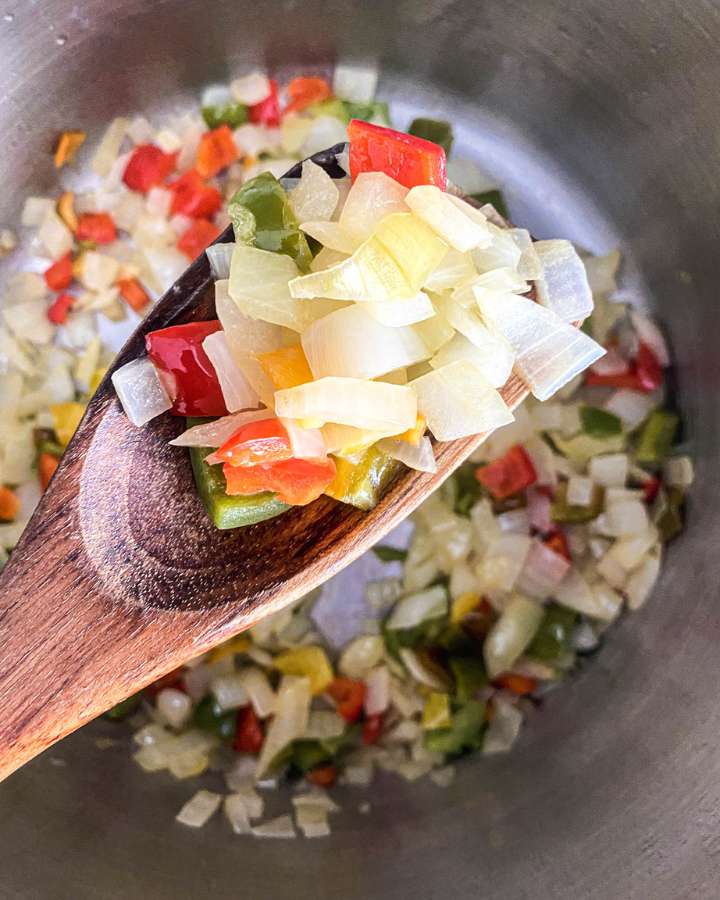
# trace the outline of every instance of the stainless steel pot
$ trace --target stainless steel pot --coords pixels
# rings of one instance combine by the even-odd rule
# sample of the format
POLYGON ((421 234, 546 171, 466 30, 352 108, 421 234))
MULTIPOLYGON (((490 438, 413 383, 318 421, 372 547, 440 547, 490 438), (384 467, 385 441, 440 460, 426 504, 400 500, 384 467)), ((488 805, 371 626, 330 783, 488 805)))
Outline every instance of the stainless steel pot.
POLYGON ((305 0, 255 4, 216 0, 83 0, 8 0, 0 11, 1 220, 15 222, 24 194, 47 190, 56 182, 47 148, 61 128, 84 127, 95 133, 114 115, 193 102, 202 84, 252 66, 320 65, 342 55, 377 56, 384 73, 382 91, 404 115, 419 110, 459 122, 459 152, 474 153, 507 184, 514 217, 540 235, 563 234, 599 252, 620 242, 628 254, 627 279, 655 305, 674 342, 680 398, 699 469, 688 530, 671 548, 659 588, 644 612, 619 624, 600 654, 571 685, 551 695, 511 756, 461 765, 452 788, 383 781, 371 792, 371 814, 355 813, 364 796, 347 790, 333 836, 326 841, 251 842, 233 837, 219 819, 198 833, 174 824, 171 818, 193 788, 159 776, 148 778, 135 769, 123 744, 101 752, 95 745, 98 736, 122 734, 107 723, 90 726, 31 764, 0 786, 0 896, 20 900, 113 900, 117 898, 336 898, 596 898, 604 900, 710 898, 720 894, 720 703, 720 617, 716 610, 720 489, 714 468, 718 445, 718 243, 720 236, 717 86, 720 81, 720 5, 710 2, 594 0, 399 0, 395 3, 305 0))

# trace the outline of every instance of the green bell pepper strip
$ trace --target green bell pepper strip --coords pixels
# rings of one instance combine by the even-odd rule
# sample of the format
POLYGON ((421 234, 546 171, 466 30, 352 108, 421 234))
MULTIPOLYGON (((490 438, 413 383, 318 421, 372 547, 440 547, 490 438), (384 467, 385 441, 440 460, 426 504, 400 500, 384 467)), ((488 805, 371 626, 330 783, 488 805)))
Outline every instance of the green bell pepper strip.
POLYGON ((594 485, 591 503, 587 506, 572 505, 567 503, 567 482, 561 482, 557 487, 551 507, 551 517, 554 522, 565 523, 581 523, 593 520, 601 513, 603 508, 604 492, 601 486, 594 485))
POLYGON ((347 122, 351 119, 357 119, 390 128, 391 124, 388 102, 376 101, 366 103, 356 103, 349 101, 342 101, 344 106, 347 117, 347 122))
POLYGON ((636 462, 641 463, 659 463, 668 455, 671 449, 679 423, 679 416, 667 410, 655 410, 650 415, 643 426, 639 436, 635 454, 636 462))
POLYGON ((484 192, 469 194, 470 198, 480 205, 491 204, 499 214, 505 218, 509 217, 508 209, 503 195, 499 189, 484 192))
POLYGON ((195 727, 216 735, 225 740, 231 739, 235 734, 237 714, 236 710, 224 711, 211 695, 206 695, 194 709, 192 721, 195 727))
POLYGON ((409 134, 432 142, 442 147, 448 156, 450 153, 453 142, 453 133, 451 125, 447 121, 436 120, 429 118, 416 118, 412 122, 408 130, 409 134))
POLYGON ((487 685, 488 679, 482 660, 476 657, 457 657, 449 659, 449 664, 455 680, 455 694, 459 702, 465 703, 473 699, 478 691, 487 685))
POLYGON ((527 655, 546 662, 554 662, 565 658, 572 650, 571 642, 572 632, 578 620, 578 614, 574 611, 556 604, 550 604, 531 643, 526 651, 527 655))
MULTIPOLYGON (((281 502, 274 493, 266 492, 248 496, 231 496, 226 493, 226 482, 221 465, 210 466, 203 459, 214 451, 210 448, 194 448, 189 448, 193 472, 197 491, 210 518, 218 529, 225 530, 254 524, 276 516, 288 510, 289 506, 281 502)), ((187 419, 188 428, 205 421, 201 419, 187 419)))
POLYGON ((579 414, 582 430, 584 433, 594 437, 603 438, 619 434, 622 432, 622 423, 619 417, 601 408, 587 405, 580 406, 579 414))
POLYGON ((351 116, 349 115, 346 102, 336 98, 330 98, 323 101, 311 104, 304 112, 316 117, 323 116, 329 116, 337 118, 345 124, 349 123, 351 116))
POLYGON ((374 507, 400 467, 400 463, 381 451, 376 446, 372 446, 354 461, 343 457, 334 457, 336 465, 336 475, 333 481, 325 491, 326 495, 364 510, 368 510, 374 507))
POLYGON ((135 711, 139 706, 142 700, 142 690, 117 704, 109 710, 104 713, 103 717, 109 720, 119 721, 124 719, 135 711))
POLYGON ((683 518, 682 509, 684 502, 684 493, 680 487, 671 487, 666 492, 661 490, 655 509, 654 520, 662 542, 668 542, 683 530, 683 518))
POLYGON ((475 476, 477 466, 471 463, 463 465, 457 470, 452 479, 456 492, 453 506, 456 514, 468 517, 473 506, 483 495, 483 487, 475 476))
POLYGON ((372 548, 372 551, 377 558, 382 562, 392 562, 396 561, 405 562, 409 551, 385 545, 377 545, 372 548))
POLYGON ((291 207, 287 193, 278 180, 270 173, 266 171, 244 184, 234 195, 228 207, 228 212, 234 227, 236 240, 243 243, 253 243, 256 247, 269 251, 283 253, 291 257, 302 271, 307 271, 312 260, 312 255, 306 238, 299 225, 291 207))
POLYGON ((290 752, 284 762, 304 773, 311 770, 321 764, 333 761, 339 756, 357 744, 362 733, 362 725, 357 723, 347 726, 342 734, 337 737, 324 740, 297 740, 292 743, 290 752))
POLYGON ((453 713, 450 728, 434 729, 426 732, 424 736, 424 745, 428 750, 449 755, 456 755, 468 750, 475 750, 480 748, 485 727, 485 704, 475 700, 470 700, 453 713))
POLYGON ((225 124, 232 128, 235 128, 247 122, 248 118, 248 109, 246 105, 241 103, 231 103, 221 106, 204 106, 201 110, 202 116, 209 129, 215 129, 225 124))

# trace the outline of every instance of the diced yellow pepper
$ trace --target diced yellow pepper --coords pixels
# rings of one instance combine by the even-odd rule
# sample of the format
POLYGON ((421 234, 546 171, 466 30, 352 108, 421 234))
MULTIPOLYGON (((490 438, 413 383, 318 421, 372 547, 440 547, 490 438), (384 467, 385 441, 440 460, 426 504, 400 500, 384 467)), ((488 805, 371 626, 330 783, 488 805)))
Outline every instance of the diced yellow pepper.
POLYGON ((404 441, 409 443, 413 446, 417 446, 424 435, 427 425, 424 415, 418 414, 415 425, 411 428, 400 434, 394 437, 395 440, 404 441))
POLYGON ((65 402, 67 403, 53 404, 50 408, 53 419, 53 427, 59 442, 62 446, 66 446, 69 442, 76 430, 85 410, 84 405, 78 402, 65 402))
POLYGON ((272 382, 276 390, 288 389, 312 381, 313 376, 301 345, 297 343, 290 346, 257 355, 257 360, 263 371, 272 382))
POLYGON ((250 648, 251 644, 250 639, 243 635, 239 635, 210 651, 208 658, 208 663, 214 663, 229 656, 244 652, 250 648))
POLYGON ((78 218, 74 208, 74 193, 71 191, 66 191, 59 198, 56 205, 56 209, 59 216, 71 232, 75 233, 78 226, 78 218))
POLYGON ((304 676, 309 678, 312 694, 316 695, 321 693, 327 688, 334 678, 333 671, 326 653, 320 646, 310 645, 288 650, 275 657, 274 662, 275 667, 282 673, 288 675, 304 676))
POLYGON ((54 154, 54 163, 56 168, 60 168, 66 164, 71 163, 80 146, 84 143, 86 136, 86 132, 78 130, 67 131, 62 132, 58 139, 54 154))
POLYGON ((435 692, 431 692, 428 696, 425 702, 422 715, 422 728, 428 730, 451 727, 451 713, 449 695, 445 693, 435 692))
POLYGON ((460 624, 465 617, 477 607, 481 600, 478 594, 471 592, 467 592, 457 597, 453 602, 451 607, 450 616, 451 624, 456 625, 460 624))
POLYGON ((105 375, 107 371, 107 367, 100 367, 96 368, 90 380, 89 389, 90 393, 92 394, 96 391, 105 375))

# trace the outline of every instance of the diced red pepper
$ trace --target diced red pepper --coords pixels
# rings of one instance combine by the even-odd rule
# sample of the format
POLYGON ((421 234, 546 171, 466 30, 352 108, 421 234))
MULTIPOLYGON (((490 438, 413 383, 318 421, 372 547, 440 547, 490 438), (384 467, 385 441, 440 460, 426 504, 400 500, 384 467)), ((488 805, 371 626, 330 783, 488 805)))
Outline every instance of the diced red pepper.
POLYGON ((59 459, 51 454, 47 453, 41 453, 38 458, 38 473, 41 486, 43 491, 47 489, 49 483, 53 475, 59 464, 59 459))
POLYGON ((571 562, 572 560, 568 542, 566 536, 561 530, 557 530, 544 539, 542 543, 554 552, 571 562))
POLYGON ((182 668, 177 668, 158 679, 144 689, 144 693, 148 696, 154 698, 161 691, 167 689, 175 689, 187 694, 183 678, 183 672, 182 668))
POLYGON ((182 235, 177 244, 178 249, 182 252, 191 260, 196 259, 220 234, 220 229, 207 219, 195 219, 182 235))
POLYGON ((383 172, 409 189, 418 185, 434 185, 445 191, 447 183, 445 151, 439 146, 429 141, 387 128, 359 120, 353 119, 347 128, 350 141, 350 171, 353 181, 362 172, 383 172))
POLYGON ((177 162, 177 153, 167 154, 154 144, 144 144, 136 147, 129 160, 123 175, 123 181, 131 189, 146 194, 151 188, 162 184, 174 169, 177 162))
POLYGON ((537 681, 533 678, 521 675, 510 673, 506 673, 500 675, 494 682, 495 686, 509 691, 519 696, 525 696, 533 693, 537 688, 537 681))
POLYGON ((270 94, 262 101, 253 105, 248 108, 248 117, 250 122, 256 124, 261 124, 270 127, 276 127, 280 125, 280 113, 278 85, 276 80, 270 78, 270 94))
POLYGON ((225 462, 232 466, 254 466, 260 463, 270 463, 289 459, 293 456, 288 432, 277 418, 269 418, 264 420, 249 423, 240 427, 207 461, 212 462, 225 462))
POLYGON ((306 505, 319 497, 335 476, 336 469, 334 461, 329 457, 324 460, 309 460, 293 458, 273 463, 248 466, 232 466, 225 463, 223 470, 227 483, 226 490, 228 495, 250 495, 267 491, 274 492, 281 501, 289 505, 306 505))
POLYGON ((203 339, 221 328, 219 321, 203 321, 174 326, 151 332, 146 337, 146 349, 170 398, 173 402, 172 413, 183 416, 220 417, 228 414, 215 370, 202 347, 203 339))
POLYGON ((367 717, 363 724, 362 739, 365 744, 370 745, 375 744, 381 735, 383 726, 383 714, 374 714, 367 717))
POLYGON ((660 478, 654 477, 647 481, 642 485, 643 495, 645 502, 650 503, 654 501, 658 493, 662 483, 660 478))
POLYGON ((518 493, 536 482, 537 475, 531 459, 521 445, 515 445, 502 457, 476 470, 475 475, 476 479, 489 490, 493 497, 498 500, 503 500, 518 493))
POLYGON ((79 217, 76 233, 76 239, 83 241, 92 241, 98 244, 106 244, 111 243, 117 239, 117 232, 115 223, 111 216, 107 213, 84 213, 79 217))
POLYGON ((53 301, 47 311, 48 318, 53 324, 60 325, 66 322, 69 313, 75 301, 75 297, 66 293, 60 293, 53 301))
POLYGON ((327 81, 319 77, 299 77, 291 80, 287 87, 287 93, 290 100, 283 113, 300 111, 315 103, 320 102, 331 97, 332 91, 327 81))
POLYGON ((337 768, 331 764, 327 764, 315 768, 308 772, 305 776, 308 781, 316 786, 325 787, 332 786, 336 781, 338 773, 337 768))
POLYGON ((236 161, 240 155, 234 140, 232 131, 228 125, 224 124, 213 130, 206 132, 202 135, 198 149, 196 161, 196 168, 199 175, 203 178, 213 177, 236 161))
POLYGON ((591 370, 586 373, 585 383, 590 386, 602 386, 620 389, 628 389, 646 393, 650 393, 660 387, 663 382, 663 370, 662 365, 650 346, 640 341, 637 353, 627 372, 610 375, 597 373, 591 370))
POLYGON ((167 187, 173 192, 171 204, 171 211, 172 215, 181 214, 193 218, 211 218, 222 206, 222 196, 216 188, 206 184, 197 171, 191 169, 167 187))
POLYGON ((134 278, 120 279, 117 284, 120 294, 130 307, 137 312, 141 312, 150 301, 150 297, 137 279, 134 278))
POLYGON ((263 725, 250 704, 238 710, 236 724, 236 729, 233 744, 233 749, 238 752, 257 755, 260 751, 264 740, 263 725))
POLYGON ((327 690, 330 695, 336 702, 336 710, 347 722, 356 722, 360 717, 362 711, 366 690, 365 684, 361 681, 339 676, 333 680, 327 690))
POLYGON ((44 276, 47 286, 53 291, 61 291, 69 287, 73 279, 73 264, 72 253, 70 251, 53 263, 45 272, 44 276))

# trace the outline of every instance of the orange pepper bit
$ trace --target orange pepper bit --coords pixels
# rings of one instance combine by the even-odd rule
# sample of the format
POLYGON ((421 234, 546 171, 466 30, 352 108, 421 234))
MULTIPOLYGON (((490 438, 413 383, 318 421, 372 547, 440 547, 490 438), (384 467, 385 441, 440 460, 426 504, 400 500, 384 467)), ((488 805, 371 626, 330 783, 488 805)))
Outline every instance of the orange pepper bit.
POLYGON ((71 191, 65 191, 59 198, 56 205, 56 209, 59 216, 71 232, 75 233, 78 226, 78 218, 74 208, 74 193, 71 191))
POLYGON ((527 676, 511 673, 503 673, 495 680, 494 684, 519 696, 525 696, 533 693, 537 688, 538 684, 536 679, 527 676))
POLYGON ((119 288, 120 294, 126 302, 134 311, 139 312, 151 301, 149 296, 139 281, 135 278, 125 278, 117 281, 117 287, 119 288))
POLYGON ((4 486, 0 486, 0 521, 11 522, 15 520, 20 508, 20 501, 14 492, 9 488, 4 486))
POLYGON ((77 152, 86 139, 86 132, 78 130, 63 131, 57 141, 54 152, 54 165, 58 169, 72 162, 77 152))
POLYGON ((427 426, 426 418, 420 414, 418 414, 415 425, 413 427, 398 435, 393 439, 408 442, 413 446, 417 446, 424 434, 427 426))
POLYGON ((281 349, 260 354, 256 356, 258 362, 263 371, 272 382, 276 390, 281 390, 297 386, 312 381, 313 376, 301 345, 298 343, 281 349))
POLYGON ((48 453, 41 453, 38 459, 38 473, 43 491, 47 489, 49 483, 53 475, 59 464, 58 458, 48 453))
POLYGON ((195 167, 199 175, 205 179, 213 177, 236 161, 240 155, 235 143, 231 129, 226 124, 221 126, 203 134, 198 148, 195 167))

